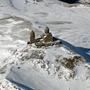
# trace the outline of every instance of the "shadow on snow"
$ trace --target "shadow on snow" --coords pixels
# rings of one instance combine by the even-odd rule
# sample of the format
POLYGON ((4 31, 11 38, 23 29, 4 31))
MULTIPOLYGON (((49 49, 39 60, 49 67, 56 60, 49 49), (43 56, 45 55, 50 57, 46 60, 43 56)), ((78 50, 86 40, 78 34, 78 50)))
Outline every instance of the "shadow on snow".
MULTIPOLYGON (((35 90, 23 84, 10 80, 9 81, 15 84, 19 87, 24 89, 25 90, 35 90)), ((21 90, 21 89, 20 88, 20 90, 21 90)))
POLYGON ((62 44, 65 45, 66 48, 69 49, 82 56, 88 61, 86 62, 90 62, 90 56, 89 51, 90 53, 90 48, 86 48, 73 46, 73 45, 66 41, 61 39, 58 40, 61 40, 62 44))
POLYGON ((54 41, 58 40, 62 41, 61 42, 64 46, 66 48, 84 57, 87 61, 88 62, 90 62, 90 48, 77 47, 62 39, 61 39, 54 37, 53 36, 54 41))

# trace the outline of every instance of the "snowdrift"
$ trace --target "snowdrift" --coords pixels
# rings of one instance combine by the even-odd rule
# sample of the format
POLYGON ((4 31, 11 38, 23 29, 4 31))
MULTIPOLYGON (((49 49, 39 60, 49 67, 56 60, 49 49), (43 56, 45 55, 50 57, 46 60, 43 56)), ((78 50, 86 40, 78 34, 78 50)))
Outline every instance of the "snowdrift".
POLYGON ((64 47, 62 46, 60 47, 52 46, 41 48, 35 48, 35 45, 33 49, 32 46, 29 46, 19 51, 18 50, 14 53, 15 55, 16 61, 18 61, 22 63, 28 62, 29 63, 33 65, 33 67, 34 67, 40 70, 44 71, 48 74, 58 76, 56 77, 61 78, 64 77, 62 78, 68 77, 66 78, 71 78, 75 75, 70 75, 75 73, 72 73, 76 65, 79 65, 77 64, 85 62, 85 59, 77 54, 74 53, 68 50, 64 47), (62 72, 66 75, 67 75, 68 71, 69 72, 68 76, 63 77, 65 76, 64 75, 60 75, 61 73, 62 72), (65 69, 65 73, 64 71, 65 69))
MULTIPOLYGON (((63 46, 59 47, 53 46, 54 47, 50 47, 44 48, 46 47, 41 48, 37 48, 33 45, 31 46, 25 46, 24 48, 16 50, 13 54, 14 58, 10 58, 13 60, 17 60, 16 65, 14 64, 11 68, 9 73, 6 78, 10 81, 20 86, 25 88, 29 88, 28 90, 32 89, 39 90, 55 90, 60 90, 61 86, 63 90, 66 90, 67 87, 62 87, 65 82, 61 82, 64 80, 74 80, 75 78, 79 80, 78 78, 81 78, 86 80, 90 76, 86 73, 90 70, 86 68, 85 69, 84 61, 85 63, 85 59, 77 54, 73 53, 75 52, 70 51, 64 47, 63 46), (84 73, 86 74, 81 75, 79 74, 84 73), (80 70, 84 71, 80 73, 80 70), (78 69, 79 67, 79 71, 78 69)), ((78 90, 82 89, 83 90, 82 87, 78 87, 78 89, 78 90)), ((74 83, 78 86, 78 84, 77 83, 73 81, 73 83, 74 83)), ((72 87, 72 88, 74 87, 75 88, 74 84, 72 87)), ((68 81, 66 85, 66 86, 68 85, 68 81)), ((74 90, 76 89, 72 89, 70 90, 74 90)), ((81 83, 81 82, 82 81, 78 82, 81 83)))

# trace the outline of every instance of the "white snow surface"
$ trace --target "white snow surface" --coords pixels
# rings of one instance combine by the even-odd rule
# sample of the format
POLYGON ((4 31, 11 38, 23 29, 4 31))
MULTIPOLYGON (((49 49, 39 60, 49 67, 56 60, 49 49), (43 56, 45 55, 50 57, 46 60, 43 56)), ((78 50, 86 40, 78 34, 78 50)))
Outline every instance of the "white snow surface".
POLYGON ((89 3, 90 5, 90 0, 80 0, 81 3, 89 3))
MULTIPOLYGON (((24 85, 28 87, 33 89, 30 90, 34 89, 32 90, 40 90, 38 89, 43 90, 47 90, 45 89, 50 90, 56 90, 54 89, 59 90, 77 90, 75 89, 80 90, 88 90, 90 89, 89 82, 90 84, 90 80, 85 78, 84 79, 85 75, 84 75, 82 79, 80 75, 84 73, 78 73, 79 76, 76 77, 79 77, 73 80, 71 79, 72 80, 67 80, 67 81, 63 79, 58 79, 52 76, 49 76, 45 73, 41 72, 41 73, 36 70, 36 71, 27 64, 25 66, 24 64, 22 68, 22 65, 20 69, 17 68, 19 67, 13 67, 12 72, 10 73, 8 78, 12 80, 10 81, 14 81, 18 83, 16 84, 21 83, 23 85, 24 85)), ((86 68, 80 67, 84 69, 86 68)), ((85 72, 86 70, 83 72, 86 74, 85 72)), ((81 70, 80 68, 79 70, 81 70)))
POLYGON ((76 8, 75 6, 71 7, 64 7, 62 3, 57 0, 44 0, 40 2, 35 2, 32 0, 0 0, 0 90, 28 90, 32 89, 39 90, 77 90, 90 90, 90 84, 89 86, 90 80, 90 67, 89 63, 85 62, 86 63, 81 63, 74 68, 75 73, 75 77, 73 78, 69 78, 70 74, 74 73, 69 69, 65 68, 61 65, 61 67, 60 72, 55 72, 55 66, 54 68, 55 63, 55 59, 58 55, 62 57, 71 57, 79 54, 86 58, 86 60, 90 61, 90 29, 89 31, 90 25, 90 7, 89 7, 82 5, 78 5, 76 8), (38 50, 36 47, 31 47, 31 48, 26 45, 26 43, 29 39, 29 33, 31 29, 34 29, 38 38, 42 33, 43 31, 46 26, 49 26, 50 30, 54 36, 55 36, 65 41, 65 43, 66 47, 61 46, 60 48, 54 47, 45 49, 42 48, 40 54, 44 53, 42 51, 46 52, 45 57, 45 62, 40 61, 42 62, 39 64, 36 63, 40 60, 35 55, 33 59, 28 60, 28 57, 22 57, 24 54, 24 56, 28 56, 30 55, 27 51, 27 49, 31 51, 34 50, 37 54, 38 50), (50 73, 51 74, 47 74, 49 73, 45 67, 45 69, 39 68, 41 67, 43 63, 47 65, 47 60, 49 60, 51 64, 50 73), (56 76, 60 73, 61 76, 58 79, 58 76, 56 76), (22 61, 22 58, 24 58, 24 61, 22 61), (26 51, 22 51, 23 49, 26 50, 26 51), (7 78, 8 80, 5 79, 7 78))

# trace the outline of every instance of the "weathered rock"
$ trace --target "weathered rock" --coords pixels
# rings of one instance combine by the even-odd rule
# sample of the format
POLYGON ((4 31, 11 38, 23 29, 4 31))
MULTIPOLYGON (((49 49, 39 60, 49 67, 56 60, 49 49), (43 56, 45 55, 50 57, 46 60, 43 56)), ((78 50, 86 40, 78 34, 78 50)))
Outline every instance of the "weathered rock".
POLYGON ((62 58, 65 59, 61 62, 64 66, 65 67, 70 69, 73 70, 76 65, 81 62, 85 62, 84 58, 80 56, 72 56, 74 57, 66 58, 62 58))

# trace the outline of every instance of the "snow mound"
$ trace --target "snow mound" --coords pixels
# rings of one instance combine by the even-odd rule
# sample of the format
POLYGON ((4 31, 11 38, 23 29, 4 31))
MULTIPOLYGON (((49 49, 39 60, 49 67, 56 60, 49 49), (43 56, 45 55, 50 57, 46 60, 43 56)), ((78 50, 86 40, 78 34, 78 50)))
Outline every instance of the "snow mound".
POLYGON ((24 88, 26 90, 34 90, 32 89, 39 90, 55 90, 60 90, 61 86, 63 90, 65 90, 70 87, 71 88, 73 88, 69 90, 76 90, 76 85, 78 88, 78 90, 82 90, 83 87, 79 87, 78 84, 82 85, 83 84, 85 84, 85 86, 83 90, 88 90, 87 87, 88 86, 84 83, 89 83, 90 75, 90 65, 85 63, 85 59, 82 57, 78 55, 71 51, 70 51, 63 46, 59 47, 53 46, 54 47, 49 46, 51 47, 36 48, 33 44, 32 46, 24 46, 21 48, 20 48, 13 52, 12 58, 11 58, 14 63, 11 68, 8 75, 7 75, 6 79, 7 79, 12 82, 19 86, 24 88), (82 83, 82 81, 80 80, 84 80, 86 82, 82 83), (65 83, 66 87, 62 87, 65 83), (66 82, 66 81, 70 81, 71 82, 66 82), (16 60, 16 64, 15 62, 16 60), (87 80, 89 81, 86 81, 87 80))
POLYGON ((18 64, 27 63, 32 64, 29 66, 31 66, 40 71, 40 72, 44 72, 49 75, 53 75, 55 77, 61 78, 65 78, 70 79, 68 78, 73 78, 75 73, 74 68, 81 63, 85 62, 85 59, 82 57, 72 52, 61 46, 62 47, 58 47, 52 46, 54 47, 40 48, 36 48, 31 46, 27 46, 22 49, 19 49, 17 50, 13 53, 15 58, 11 58, 13 62, 14 61, 16 60, 18 64))

